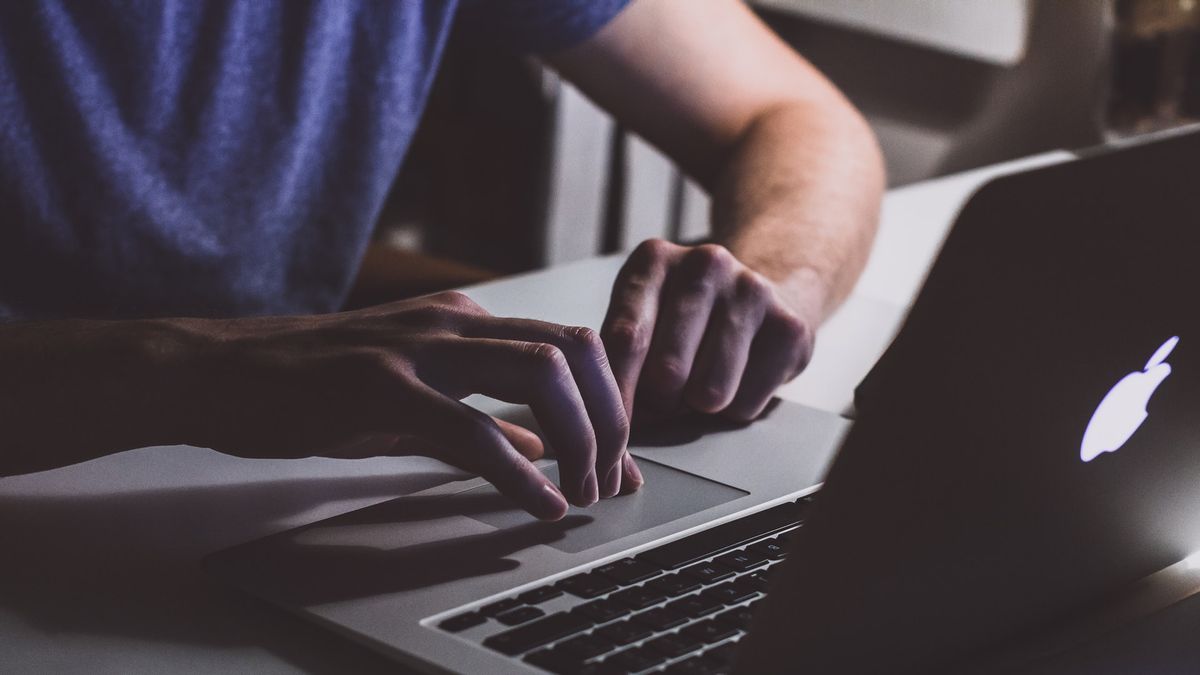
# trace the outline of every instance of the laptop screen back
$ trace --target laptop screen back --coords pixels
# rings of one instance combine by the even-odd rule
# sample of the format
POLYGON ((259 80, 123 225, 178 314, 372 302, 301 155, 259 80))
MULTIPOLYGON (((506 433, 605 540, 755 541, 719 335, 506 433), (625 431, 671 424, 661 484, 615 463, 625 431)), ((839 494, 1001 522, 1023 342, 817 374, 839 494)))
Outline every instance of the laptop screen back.
POLYGON ((772 596, 764 622, 790 622, 806 666, 852 672, 927 670, 1054 619, 1200 549, 1200 263, 1200 134, 1193 133, 997 180, 976 193, 960 216, 903 330, 858 391, 859 419, 829 474, 795 564, 772 596))

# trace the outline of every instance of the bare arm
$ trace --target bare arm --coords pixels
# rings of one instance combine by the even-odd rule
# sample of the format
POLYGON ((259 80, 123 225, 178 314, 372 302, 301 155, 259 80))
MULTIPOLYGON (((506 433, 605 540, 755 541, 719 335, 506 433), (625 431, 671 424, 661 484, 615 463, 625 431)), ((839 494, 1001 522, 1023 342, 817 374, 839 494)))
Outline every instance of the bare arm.
POLYGON ((799 372, 807 362, 815 329, 847 295, 866 262, 885 180, 876 140, 860 115, 821 74, 786 46, 738 0, 637 0, 589 42, 550 58, 550 63, 616 116, 666 152, 713 193, 713 224, 717 240, 733 254, 732 263, 713 250, 696 251, 657 243, 631 257, 615 289, 604 336, 630 410, 634 388, 668 409, 681 405, 743 418, 755 416, 778 384, 799 372), (698 283, 717 287, 701 299, 687 290, 698 283), (764 281, 770 294, 737 291, 764 281), (752 354, 756 337, 770 346, 752 354), (713 306, 708 312, 696 311, 706 300, 713 306), (732 316, 723 328, 718 317, 732 316))
POLYGON ((486 478, 530 512, 545 519, 561 518, 569 501, 581 507, 640 484, 640 475, 625 450, 628 429, 619 394, 598 336, 590 329, 494 317, 460 293, 446 293, 339 314, 226 320, 60 321, 0 324, 0 476, 51 469, 123 450, 153 445, 191 444, 246 457, 289 458, 319 455, 344 458, 419 454, 433 456, 486 478), (497 419, 459 402, 472 392, 530 405, 560 462, 560 490, 529 462, 543 454, 542 441, 530 431, 497 419))

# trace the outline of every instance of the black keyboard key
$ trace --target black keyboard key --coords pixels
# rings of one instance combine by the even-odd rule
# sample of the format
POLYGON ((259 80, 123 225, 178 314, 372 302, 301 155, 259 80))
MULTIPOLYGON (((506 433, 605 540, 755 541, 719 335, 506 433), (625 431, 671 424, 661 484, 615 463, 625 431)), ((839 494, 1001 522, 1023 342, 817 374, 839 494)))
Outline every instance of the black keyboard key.
POLYGON ((766 564, 768 560, 767 556, 755 551, 745 550, 732 552, 718 557, 713 561, 738 572, 743 572, 766 564))
POLYGON ((544 586, 522 593, 517 596, 517 600, 528 605, 534 605, 542 603, 562 595, 562 591, 552 586, 544 586))
POLYGON ((692 636, 680 633, 666 635, 647 642, 644 646, 660 653, 670 658, 678 657, 700 648, 704 643, 692 636))
POLYGON ((589 618, 580 614, 560 612, 492 636, 484 640, 484 645, 501 653, 511 656, 530 650, 590 628, 593 624, 589 618))
POLYGON ((479 609, 481 613, 487 616, 494 616, 511 610, 521 606, 523 603, 513 598, 509 598, 492 603, 484 606, 479 609))
POLYGON ((494 618, 506 625, 512 626, 524 623, 544 616, 545 612, 540 609, 534 607, 522 606, 496 615, 494 618))
POLYGON ((572 675, 579 670, 581 662, 555 649, 544 649, 525 656, 523 660, 544 670, 561 675, 572 675))
POLYGON ((692 595, 680 599, 666 605, 666 608, 679 612, 692 617, 696 617, 710 614, 723 609, 724 603, 710 599, 701 595, 692 595))
POLYGON ((657 631, 664 631, 686 623, 689 617, 682 613, 664 607, 660 607, 642 612, 632 617, 632 620, 637 621, 657 631))
POLYGON ((629 585, 649 579, 662 573, 662 570, 648 563, 631 558, 625 558, 598 567, 593 571, 606 577, 623 586, 629 585))
POLYGON ((681 573, 691 577, 705 584, 709 584, 717 582, 733 576, 733 571, 719 564, 708 562, 706 563, 700 563, 684 569, 681 573))
POLYGON ((744 584, 740 584, 735 582, 727 582, 707 589, 701 592, 702 596, 723 604, 735 604, 743 601, 755 595, 756 591, 752 588, 747 588, 744 584))
POLYGON ((649 637, 654 632, 640 624, 628 620, 604 626, 596 630, 596 633, 618 645, 625 645, 649 637))
POLYGON ((693 578, 678 573, 665 575, 652 580, 645 585, 655 589, 670 597, 675 597, 695 590, 699 588, 701 584, 693 578))
POLYGON ((695 639, 708 643, 712 643, 720 641, 738 634, 740 631, 724 623, 713 620, 708 620, 688 626, 680 632, 695 639))
POLYGON ((728 625, 733 628, 744 629, 748 628, 753 615, 753 609, 744 606, 731 609, 715 616, 714 620, 719 621, 728 625))
POLYGON ((612 594, 609 598, 610 599, 635 610, 646 608, 664 600, 666 596, 651 588, 640 586, 625 589, 612 594))
POLYGON ((756 543, 748 547, 748 550, 754 551, 759 553, 770 559, 778 560, 787 556, 787 547, 777 538, 772 538, 761 542, 756 543))
POLYGON ((615 654, 605 659, 603 663, 615 673, 636 673, 656 666, 669 658, 660 652, 647 647, 639 647, 615 654))
POLYGON ((786 503, 700 532, 639 554, 636 558, 667 570, 677 569, 793 525, 799 521, 801 507, 793 503, 786 503))
POLYGON ((742 592, 746 594, 745 597, 747 599, 760 590, 760 583, 747 575, 738 578, 733 582, 742 592))
POLYGON ((678 663, 673 664, 664 671, 664 675, 721 675, 729 671, 699 657, 695 657, 678 663))
POLYGON ((607 598, 586 603, 578 606, 571 610, 573 613, 580 613, 590 618, 596 623, 604 623, 621 617, 629 614, 632 610, 607 598))
POLYGON ((563 653, 575 659, 580 663, 597 656, 607 653, 615 648, 613 642, 596 634, 585 634, 560 642, 555 646, 555 650, 563 653))
POLYGON ((751 587, 760 592, 766 592, 768 587, 767 570, 761 570, 739 578, 739 582, 743 583, 751 587))
POLYGON ((555 585, 560 589, 584 599, 592 599, 610 592, 618 587, 610 580, 600 575, 592 573, 585 573, 576 575, 560 581, 555 585))
POLYGON ((440 628, 449 632, 458 632, 481 624, 487 621, 487 617, 477 612, 468 612, 442 621, 439 625, 440 628))

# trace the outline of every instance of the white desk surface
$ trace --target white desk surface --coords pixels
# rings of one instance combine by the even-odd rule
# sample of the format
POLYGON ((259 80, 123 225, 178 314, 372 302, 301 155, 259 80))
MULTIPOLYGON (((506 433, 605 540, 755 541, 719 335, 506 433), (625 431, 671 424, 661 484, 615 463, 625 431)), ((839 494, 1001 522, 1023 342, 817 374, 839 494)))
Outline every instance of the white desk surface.
MULTIPOLYGON (((368 651, 208 581, 201 569, 203 555, 225 547, 462 477, 434 460, 415 458, 359 460, 242 460, 195 448, 177 447, 137 450, 41 474, 0 479, 0 672, 186 673, 395 673, 394 667, 368 651)), ((1071 157, 1058 152, 899 189, 887 195, 875 251, 857 291, 821 331, 810 370, 780 392, 784 397, 829 410, 843 410, 853 389, 894 334, 954 216, 971 191, 993 175, 1071 157)), ((606 308, 608 290, 620 260, 612 257, 589 260, 468 289, 469 294, 492 312, 597 327, 606 308)))

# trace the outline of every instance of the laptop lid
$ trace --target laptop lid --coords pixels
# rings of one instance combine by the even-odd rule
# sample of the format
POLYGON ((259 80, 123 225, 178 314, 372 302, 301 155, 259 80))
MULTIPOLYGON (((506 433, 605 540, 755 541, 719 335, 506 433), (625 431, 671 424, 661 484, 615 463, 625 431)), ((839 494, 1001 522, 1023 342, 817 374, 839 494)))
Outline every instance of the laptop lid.
POLYGON ((1189 133, 992 181, 965 206, 901 333, 859 389, 859 418, 832 467, 804 536, 756 622, 742 657, 759 670, 785 667, 790 657, 816 672, 927 672, 1080 606, 1200 549, 1200 314, 1194 295, 1200 284, 1200 209, 1196 187, 1200 169, 1200 133, 1189 133))

